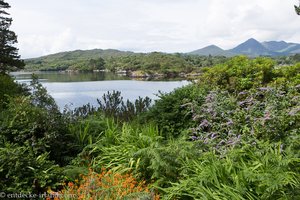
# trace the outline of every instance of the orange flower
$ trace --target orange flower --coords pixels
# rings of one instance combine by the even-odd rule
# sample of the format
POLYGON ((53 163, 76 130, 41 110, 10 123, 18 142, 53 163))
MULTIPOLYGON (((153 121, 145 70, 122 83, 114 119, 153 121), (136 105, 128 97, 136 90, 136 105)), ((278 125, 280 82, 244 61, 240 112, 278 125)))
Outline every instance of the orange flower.
POLYGON ((72 188, 74 185, 72 182, 69 182, 68 185, 68 187, 72 188))
MULTIPOLYGON (((150 196, 150 192, 144 180, 139 182, 134 178, 132 174, 128 173, 125 174, 115 173, 113 171, 102 168, 102 170, 99 174, 90 169, 88 175, 80 175, 81 179, 79 180, 75 180, 76 186, 73 182, 69 182, 65 188, 59 193, 63 195, 68 195, 72 194, 74 196, 76 195, 77 199, 82 200, 90 199, 90 200, 102 198, 100 199, 116 199, 120 197, 125 197, 131 193, 140 192, 147 192, 150 196)), ((159 199, 159 195, 152 195, 153 199, 157 200, 159 199)))

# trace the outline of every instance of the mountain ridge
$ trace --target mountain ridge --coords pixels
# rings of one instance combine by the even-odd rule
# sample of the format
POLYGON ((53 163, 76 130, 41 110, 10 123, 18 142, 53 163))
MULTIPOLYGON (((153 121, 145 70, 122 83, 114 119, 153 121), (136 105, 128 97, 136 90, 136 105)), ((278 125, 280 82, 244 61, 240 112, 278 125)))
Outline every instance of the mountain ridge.
MULTIPOLYGON (((279 56, 284 56, 296 54, 300 54, 300 44, 296 43, 281 41, 270 41, 260 42, 253 38, 251 38, 231 49, 225 50, 213 44, 200 49, 185 53, 185 54, 205 56, 220 56, 231 57, 237 55, 246 55, 250 57, 265 56, 272 56, 270 57, 279 56)), ((26 61, 33 61, 41 59, 50 60, 54 59, 61 58, 68 60, 76 59, 81 56, 87 54, 90 59, 95 59, 100 57, 104 58, 109 57, 117 57, 127 55, 142 54, 146 53, 138 53, 130 51, 125 51, 114 49, 98 49, 83 50, 77 49, 78 50, 60 52, 42 56, 31 58, 23 59, 26 61)))
POLYGON ((246 55, 250 57, 267 56, 272 56, 270 57, 279 56, 285 56, 300 53, 300 44, 296 43, 288 43, 284 41, 272 41, 260 42, 253 38, 251 38, 231 49, 225 50, 215 45, 210 45, 203 48, 192 51, 187 54, 197 55, 201 55, 205 56, 209 55, 218 56, 224 56, 229 57, 227 56, 242 55, 246 55), (212 46, 214 47, 214 51, 212 51, 212 46))

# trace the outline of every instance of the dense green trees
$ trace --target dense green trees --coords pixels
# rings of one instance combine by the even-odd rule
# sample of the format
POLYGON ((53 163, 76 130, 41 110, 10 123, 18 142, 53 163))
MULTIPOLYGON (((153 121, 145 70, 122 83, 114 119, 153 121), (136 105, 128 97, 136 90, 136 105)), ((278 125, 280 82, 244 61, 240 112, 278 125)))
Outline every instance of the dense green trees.
POLYGON ((92 68, 94 70, 101 70, 105 69, 105 63, 104 59, 100 57, 101 58, 95 59, 90 59, 89 64, 92 68))
POLYGON ((182 73, 186 74, 196 72, 202 67, 209 67, 226 61, 228 58, 221 56, 202 56, 179 54, 169 54, 157 52, 149 53, 130 53, 116 54, 108 50, 91 50, 81 54, 76 51, 72 52, 66 52, 34 59, 26 60, 26 70, 72 70, 77 71, 108 70, 113 72, 120 71, 127 71, 129 73, 133 71, 138 71, 142 74, 155 75, 159 74, 167 76, 176 76, 182 73))
POLYGON ((9 4, 4 1, 5 0, 0 0, 0 72, 3 73, 14 70, 21 69, 24 67, 24 63, 20 60, 20 56, 18 54, 18 50, 17 48, 13 46, 17 41, 17 37, 15 33, 9 29, 12 22, 12 19, 7 16, 9 15, 6 11, 6 9, 10 8, 9 4))

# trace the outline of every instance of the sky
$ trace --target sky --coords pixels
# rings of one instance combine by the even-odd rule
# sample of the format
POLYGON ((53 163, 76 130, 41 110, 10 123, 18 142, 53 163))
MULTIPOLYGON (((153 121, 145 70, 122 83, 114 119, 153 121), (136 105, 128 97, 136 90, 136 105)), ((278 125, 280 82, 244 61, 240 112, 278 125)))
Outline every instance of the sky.
POLYGON ((300 43, 300 16, 297 16, 294 10, 294 5, 298 5, 298 0, 5 0, 12 6, 8 11, 13 19, 12 29, 18 36, 18 44, 19 52, 22 58, 32 58, 59 52, 80 49, 115 49, 139 52, 147 52, 158 51, 171 53, 176 52, 189 52, 213 44, 225 49, 230 49, 250 38, 254 38, 260 41, 283 41, 300 43))

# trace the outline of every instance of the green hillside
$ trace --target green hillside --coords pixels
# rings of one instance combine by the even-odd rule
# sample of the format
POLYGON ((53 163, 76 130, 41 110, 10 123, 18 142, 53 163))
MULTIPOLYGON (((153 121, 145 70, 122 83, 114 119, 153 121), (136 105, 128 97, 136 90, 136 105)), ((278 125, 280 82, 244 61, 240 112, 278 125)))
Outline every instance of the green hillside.
POLYGON ((106 50, 98 49, 91 50, 78 50, 58 53, 36 58, 29 59, 25 60, 26 65, 25 68, 27 70, 58 70, 77 69, 88 70, 93 68, 93 60, 96 60, 100 58, 107 59, 111 57, 117 57, 129 55, 133 54, 132 52, 122 51, 110 49, 106 50))
POLYGON ((24 60, 26 64, 25 69, 29 71, 41 70, 48 71, 70 70, 75 71, 107 70, 112 72, 121 71, 125 71, 129 73, 136 71, 138 71, 142 74, 161 74, 171 76, 176 76, 180 73, 188 73, 197 71, 202 67, 209 67, 224 62, 227 58, 223 56, 200 56, 180 54, 178 53, 174 54, 170 54, 158 52, 146 53, 137 53, 114 50, 107 50, 96 49, 92 50, 79 50, 54 54, 37 58, 24 60))

